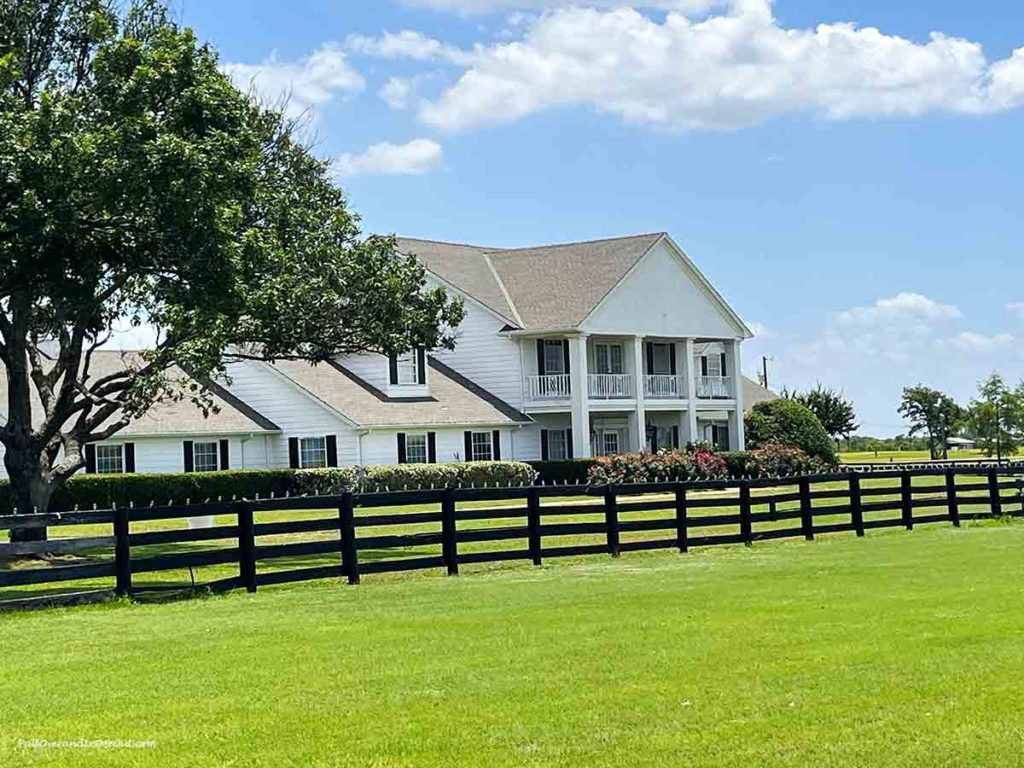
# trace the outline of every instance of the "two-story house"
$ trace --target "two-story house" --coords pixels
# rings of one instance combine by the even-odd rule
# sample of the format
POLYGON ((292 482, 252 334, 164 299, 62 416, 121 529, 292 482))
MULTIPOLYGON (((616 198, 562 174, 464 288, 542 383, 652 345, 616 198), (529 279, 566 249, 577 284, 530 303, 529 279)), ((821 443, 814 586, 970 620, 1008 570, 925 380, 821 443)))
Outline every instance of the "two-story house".
MULTIPOLYGON (((155 472, 511 459, 560 459, 682 446, 704 440, 722 449, 742 449, 744 404, 773 396, 741 375, 741 345, 752 333, 667 234, 658 234, 522 249, 500 249, 400 238, 401 251, 415 256, 426 268, 429 282, 465 299, 466 313, 454 350, 413 352, 393 358, 375 354, 350 355, 316 366, 301 362, 241 362, 230 364, 226 382, 202 382, 219 408, 207 419, 186 401, 159 404, 117 436, 87 449, 87 472, 155 472)), ((93 365, 112 370, 133 364, 134 354, 109 351, 96 354, 93 365)))

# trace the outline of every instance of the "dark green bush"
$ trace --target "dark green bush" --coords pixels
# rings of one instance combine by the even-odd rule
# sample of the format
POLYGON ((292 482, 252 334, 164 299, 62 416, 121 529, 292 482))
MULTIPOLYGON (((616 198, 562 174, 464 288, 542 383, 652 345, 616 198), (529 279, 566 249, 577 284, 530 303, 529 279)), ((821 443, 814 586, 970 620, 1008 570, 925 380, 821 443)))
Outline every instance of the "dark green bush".
POLYGON ((527 462, 538 474, 538 481, 545 484, 586 483, 589 477, 590 469, 595 464, 595 459, 572 459, 570 460, 552 460, 527 462))
POLYGON ((748 447, 757 448, 773 445, 782 445, 798 447, 805 453, 824 462, 832 468, 838 463, 834 445, 818 418, 806 407, 788 398, 757 403, 745 419, 745 428, 748 447))
MULTIPOLYGON (((76 475, 55 492, 49 511, 70 511, 76 509, 107 509, 117 506, 142 506, 193 503, 222 500, 263 498, 302 495, 335 495, 361 487, 376 490, 401 490, 406 489, 531 484, 537 474, 528 464, 517 462, 471 462, 454 464, 374 466, 361 471, 355 467, 306 470, 279 469, 226 471, 220 472, 156 474, 76 475)), ((0 514, 12 513, 8 481, 0 481, 0 514)))

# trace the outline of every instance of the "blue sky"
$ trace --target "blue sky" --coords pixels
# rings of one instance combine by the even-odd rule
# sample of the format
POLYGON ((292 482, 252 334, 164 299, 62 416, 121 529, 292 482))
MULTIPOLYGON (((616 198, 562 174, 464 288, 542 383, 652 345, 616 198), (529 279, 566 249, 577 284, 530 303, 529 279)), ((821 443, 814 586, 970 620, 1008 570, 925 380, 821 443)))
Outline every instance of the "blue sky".
POLYGON ((903 429, 896 411, 901 387, 921 381, 967 400, 979 378, 998 368, 1013 380, 1024 376, 1024 165, 1024 4, 1009 0, 902 0, 776 0, 650 0, 621 9, 614 0, 568 3, 555 0, 301 0, 297 2, 177 0, 181 19, 218 47, 228 72, 272 100, 289 88, 292 109, 307 114, 319 153, 335 159, 339 181, 369 231, 510 246, 661 230, 670 232, 760 336, 744 349, 750 373, 770 354, 774 385, 807 386, 818 380, 844 389, 857 405, 867 434, 895 434, 903 429))

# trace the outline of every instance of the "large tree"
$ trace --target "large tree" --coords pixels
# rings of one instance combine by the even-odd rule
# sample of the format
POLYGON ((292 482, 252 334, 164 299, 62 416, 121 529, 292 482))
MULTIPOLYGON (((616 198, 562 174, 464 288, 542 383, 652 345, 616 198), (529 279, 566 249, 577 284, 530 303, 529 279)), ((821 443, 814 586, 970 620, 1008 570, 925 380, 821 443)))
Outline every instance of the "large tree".
POLYGON ((994 373, 979 384, 977 397, 971 401, 967 413, 967 425, 969 433, 977 442, 978 446, 990 456, 1014 455, 1024 441, 1024 382, 1011 389, 1000 374, 994 373))
POLYGON ((819 384, 815 388, 805 392, 793 392, 783 391, 783 396, 801 403, 815 414, 831 438, 837 441, 844 437, 848 439, 859 427, 852 402, 844 397, 842 393, 819 384))
POLYGON ((955 434, 963 420, 963 409, 950 397, 941 392, 921 385, 904 388, 899 413, 912 425, 908 434, 912 437, 923 432, 927 435, 931 459, 948 458, 947 439, 955 434))
POLYGON ((413 259, 399 256, 393 237, 363 237, 342 193, 331 182, 328 166, 298 140, 294 126, 235 88, 218 67, 217 53, 171 20, 156 0, 137 0, 129 5, 101 0, 0 0, 0 357, 7 379, 7 411, 0 437, 17 510, 46 510, 54 488, 84 465, 83 446, 112 436, 159 399, 183 396, 172 370, 187 370, 194 379, 221 374, 229 358, 324 360, 338 354, 367 350, 394 353, 413 348, 450 346, 463 308, 440 290, 426 290, 423 270, 413 259), (157 344, 123 370, 94 376, 90 361, 116 326, 143 324, 155 329, 157 344))

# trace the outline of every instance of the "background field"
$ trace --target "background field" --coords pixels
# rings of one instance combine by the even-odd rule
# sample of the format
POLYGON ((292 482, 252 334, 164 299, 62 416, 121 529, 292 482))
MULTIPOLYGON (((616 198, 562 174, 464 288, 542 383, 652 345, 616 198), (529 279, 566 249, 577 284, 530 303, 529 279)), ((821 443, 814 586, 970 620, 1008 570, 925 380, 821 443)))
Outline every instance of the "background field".
POLYGON ((549 566, 364 583, 353 589, 332 581, 163 605, 124 605, 11 615, 0 618, 0 765, 108 766, 233 765, 258 766, 666 766, 913 766, 1022 764, 1021 677, 1024 671, 1022 592, 1024 525, 988 523, 958 529, 936 527, 755 546, 564 562, 549 566), (156 748, 136 751, 25 750, 18 739, 155 739, 156 748))
MULTIPOLYGON (((840 452, 840 461, 844 463, 887 462, 923 462, 930 461, 929 451, 880 451, 840 452)), ((953 451, 949 452, 949 460, 969 460, 986 459, 990 458, 985 451, 972 449, 953 451)), ((1021 454, 1017 454, 1017 458, 1021 458, 1021 454)))

